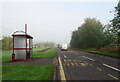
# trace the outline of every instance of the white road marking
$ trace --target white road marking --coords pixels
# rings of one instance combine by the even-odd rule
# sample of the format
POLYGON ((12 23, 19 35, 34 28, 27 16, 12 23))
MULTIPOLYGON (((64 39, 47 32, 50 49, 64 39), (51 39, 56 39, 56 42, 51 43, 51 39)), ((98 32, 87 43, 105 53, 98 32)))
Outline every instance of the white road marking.
POLYGON ((81 56, 92 61, 96 61, 95 60, 89 57, 83 56, 81 56))
POLYGON ((120 70, 116 68, 109 65, 103 63, 102 65, 103 65, 110 68, 115 70, 119 72, 120 72, 120 70))
MULTIPOLYGON (((104 58, 111 60, 118 62, 120 62, 119 59, 112 59, 112 58, 100 55, 97 56, 104 58)), ((74 53, 78 55, 80 54, 76 53, 74 53)))

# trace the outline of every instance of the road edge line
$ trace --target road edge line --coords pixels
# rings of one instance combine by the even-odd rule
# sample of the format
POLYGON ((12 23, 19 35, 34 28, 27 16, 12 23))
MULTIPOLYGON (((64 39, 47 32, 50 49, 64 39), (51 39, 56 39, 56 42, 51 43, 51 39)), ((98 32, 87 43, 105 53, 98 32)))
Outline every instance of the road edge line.
POLYGON ((120 80, 118 78, 110 74, 106 74, 109 76, 117 80, 120 80))
POLYGON ((119 72, 120 72, 120 70, 116 68, 109 65, 103 63, 102 65, 103 65, 110 68, 119 72))
POLYGON ((61 80, 65 80, 66 81, 65 73, 64 72, 62 64, 60 57, 58 57, 60 68, 60 72, 61 80))

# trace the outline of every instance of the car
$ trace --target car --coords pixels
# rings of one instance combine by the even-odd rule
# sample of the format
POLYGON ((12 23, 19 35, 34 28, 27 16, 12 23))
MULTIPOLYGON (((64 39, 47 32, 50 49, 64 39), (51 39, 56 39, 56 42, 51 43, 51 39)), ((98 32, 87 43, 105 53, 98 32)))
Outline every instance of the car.
POLYGON ((68 45, 66 44, 62 44, 61 49, 61 51, 67 51, 68 49, 68 45))
POLYGON ((58 49, 61 49, 61 45, 59 43, 57 46, 58 49))

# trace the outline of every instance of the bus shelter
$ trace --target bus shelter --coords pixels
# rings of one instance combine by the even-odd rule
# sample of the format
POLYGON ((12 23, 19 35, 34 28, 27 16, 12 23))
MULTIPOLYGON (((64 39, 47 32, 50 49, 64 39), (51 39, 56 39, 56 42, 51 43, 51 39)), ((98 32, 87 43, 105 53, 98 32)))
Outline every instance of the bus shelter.
POLYGON ((32 58, 32 51, 33 41, 33 37, 27 34, 25 33, 27 32, 21 31, 17 31, 12 34, 13 38, 13 50, 12 57, 12 61, 18 61, 30 59, 32 58))

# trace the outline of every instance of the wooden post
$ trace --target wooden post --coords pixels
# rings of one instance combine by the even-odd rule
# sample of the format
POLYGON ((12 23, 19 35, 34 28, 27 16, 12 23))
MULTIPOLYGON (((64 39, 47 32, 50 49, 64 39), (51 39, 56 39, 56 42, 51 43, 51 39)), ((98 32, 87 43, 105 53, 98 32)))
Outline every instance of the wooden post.
POLYGON ((27 35, 27 24, 25 24, 25 32, 27 35))

